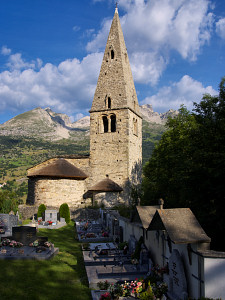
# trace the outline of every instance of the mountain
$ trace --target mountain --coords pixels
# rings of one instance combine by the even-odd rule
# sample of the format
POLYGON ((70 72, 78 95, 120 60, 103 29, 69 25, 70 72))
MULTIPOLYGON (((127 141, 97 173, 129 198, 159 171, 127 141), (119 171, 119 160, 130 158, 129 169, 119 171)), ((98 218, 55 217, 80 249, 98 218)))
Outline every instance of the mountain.
MULTIPOLYGON (((9 181, 14 185, 14 179, 20 185, 22 180, 26 180, 26 170, 31 167, 52 157, 69 155, 70 156, 78 154, 87 155, 89 152, 90 117, 87 116, 73 123, 67 115, 53 112, 50 108, 37 108, 19 115, 0 125, 0 184, 9 181)), ((143 116, 143 139, 142 149, 143 165, 148 161, 154 148, 156 143, 160 140, 162 134, 165 130, 165 123, 169 116, 175 116, 178 112, 170 110, 167 113, 161 114, 154 112, 151 105, 144 105, 139 107, 143 116)))
MULTIPOLYGON (((79 139, 89 135, 90 119, 89 115, 71 124, 70 118, 65 114, 57 113, 53 112, 50 108, 43 109, 39 107, 32 110, 19 115, 0 125, 0 136, 28 137, 50 141, 57 141, 62 139, 66 139, 79 140, 79 139)), ((140 106, 140 110, 142 114, 144 120, 148 123, 152 124, 165 125, 166 122, 169 116, 173 116, 177 114, 177 111, 171 110, 165 113, 160 113, 154 112, 150 104, 140 106)))
POLYGON ((35 109, 21 114, 0 125, 0 136, 8 136, 25 137, 29 137, 51 141, 55 141, 63 139, 78 139, 83 132, 81 124, 84 124, 81 119, 80 122, 71 123, 70 118, 66 114, 56 113, 49 108, 41 109, 43 108, 35 108, 35 109))
POLYGON ((154 112, 152 106, 153 105, 147 104, 140 106, 140 110, 143 118, 146 122, 158 124, 165 125, 166 121, 167 121, 168 117, 173 117, 177 115, 178 113, 178 111, 170 109, 169 111, 165 113, 162 113, 154 112))

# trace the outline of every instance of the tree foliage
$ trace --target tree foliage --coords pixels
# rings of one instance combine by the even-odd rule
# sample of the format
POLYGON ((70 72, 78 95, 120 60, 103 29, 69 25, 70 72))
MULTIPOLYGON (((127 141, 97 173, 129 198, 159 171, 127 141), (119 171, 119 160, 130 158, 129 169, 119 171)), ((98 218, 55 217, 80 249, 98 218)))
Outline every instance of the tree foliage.
POLYGON ((10 211, 14 211, 14 213, 16 213, 18 209, 18 204, 19 200, 18 196, 15 192, 1 189, 0 192, 0 213, 4 213, 8 214, 10 211))
POLYGON ((219 96, 204 95, 200 103, 194 103, 194 108, 191 113, 184 107, 180 108, 178 116, 168 120, 167 124, 168 130, 163 134, 159 143, 155 148, 152 156, 144 169, 144 178, 143 182, 144 196, 141 203, 147 205, 155 204, 161 196, 165 201, 165 207, 169 208, 176 207, 190 207, 207 233, 212 239, 212 246, 218 249, 225 249, 225 187, 224 183, 225 173, 225 76, 220 83, 219 96))
POLYGON ((40 204, 38 208, 37 217, 42 217, 42 216, 46 209, 46 206, 44 204, 40 204))
POLYGON ((67 203, 62 203, 59 209, 59 211, 60 217, 65 218, 66 223, 68 224, 70 221, 70 211, 67 203))

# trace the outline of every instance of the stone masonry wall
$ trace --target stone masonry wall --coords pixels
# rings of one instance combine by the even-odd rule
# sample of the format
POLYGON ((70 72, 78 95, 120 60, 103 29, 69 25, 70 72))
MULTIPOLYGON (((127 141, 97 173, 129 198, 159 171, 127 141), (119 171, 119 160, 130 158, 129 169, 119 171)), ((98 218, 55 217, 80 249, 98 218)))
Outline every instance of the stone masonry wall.
POLYGON ((44 204, 47 206, 52 206, 59 207, 61 204, 66 203, 70 206, 75 207, 80 207, 83 202, 83 195, 86 190, 86 184, 84 180, 62 179, 58 179, 48 178, 50 179, 43 178, 35 179, 34 186, 35 184, 34 193, 34 202, 35 206, 39 206, 40 204, 44 204))

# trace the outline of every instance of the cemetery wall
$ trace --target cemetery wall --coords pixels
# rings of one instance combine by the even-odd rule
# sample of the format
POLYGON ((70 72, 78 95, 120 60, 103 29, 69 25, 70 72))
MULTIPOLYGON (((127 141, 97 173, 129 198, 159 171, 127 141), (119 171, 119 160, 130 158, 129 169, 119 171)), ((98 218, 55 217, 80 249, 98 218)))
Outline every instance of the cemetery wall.
POLYGON ((105 192, 103 193, 98 193, 94 194, 93 201, 95 202, 96 201, 98 205, 99 205, 103 204, 105 208, 109 208, 119 204, 120 202, 120 194, 115 192, 105 192))
POLYGON ((129 241, 131 235, 135 237, 137 241, 139 240, 142 235, 143 237, 143 230, 139 224, 135 224, 130 222, 130 220, 126 219, 122 218, 124 219, 119 219, 119 226, 123 227, 124 237, 124 241, 129 241))
POLYGON ((224 286, 225 270, 225 258, 209 258, 206 257, 201 259, 204 260, 204 274, 205 292, 204 296, 208 298, 212 298, 217 299, 215 298, 221 299, 225 299, 225 290, 224 286))
MULTIPOLYGON (((190 253, 191 261, 189 260, 189 256, 187 248, 187 244, 177 244, 171 243, 171 253, 169 248, 167 242, 166 245, 166 251, 165 256, 169 258, 170 257, 173 250, 176 249, 178 250, 181 256, 184 267, 187 284, 188 291, 188 295, 194 299, 198 299, 200 296, 200 285, 199 287, 200 282, 197 278, 201 277, 200 272, 200 268, 199 270, 200 265, 198 259, 200 258, 196 254, 192 252, 190 253)), ((197 251, 198 244, 190 244, 193 251, 197 251)))
POLYGON ((147 233, 145 236, 145 244, 148 249, 149 249, 151 256, 151 258, 155 264, 157 264, 161 267, 163 267, 164 266, 166 262, 164 260, 163 256, 165 251, 164 246, 164 241, 162 232, 156 231, 147 231, 147 233))

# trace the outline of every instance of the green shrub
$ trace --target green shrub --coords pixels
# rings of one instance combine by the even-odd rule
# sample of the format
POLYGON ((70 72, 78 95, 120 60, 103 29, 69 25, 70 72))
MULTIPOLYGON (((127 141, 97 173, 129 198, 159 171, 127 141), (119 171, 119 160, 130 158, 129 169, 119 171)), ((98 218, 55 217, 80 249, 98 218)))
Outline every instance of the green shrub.
POLYGON ((59 211, 60 217, 65 218, 66 223, 68 224, 70 221, 70 211, 67 203, 64 203, 60 206, 59 211))
POLYGON ((119 251, 120 250, 123 250, 125 246, 128 246, 128 242, 126 241, 122 242, 120 242, 118 246, 119 251))
POLYGON ((43 204, 41 204, 38 208, 37 217, 42 217, 42 215, 45 211, 46 210, 46 206, 43 204))

